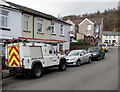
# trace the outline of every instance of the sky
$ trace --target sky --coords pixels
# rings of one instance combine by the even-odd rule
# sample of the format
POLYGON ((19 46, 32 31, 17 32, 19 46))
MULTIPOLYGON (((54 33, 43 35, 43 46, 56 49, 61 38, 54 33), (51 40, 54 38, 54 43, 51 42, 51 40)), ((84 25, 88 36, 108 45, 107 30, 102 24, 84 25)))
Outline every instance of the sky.
POLYGON ((52 15, 56 17, 58 17, 59 14, 59 17, 67 16, 68 15, 79 15, 87 13, 93 13, 98 11, 98 10, 102 12, 106 9, 111 8, 117 8, 119 0, 88 0, 90 1, 86 0, 5 0, 8 1, 24 6, 37 10, 44 13, 52 15))

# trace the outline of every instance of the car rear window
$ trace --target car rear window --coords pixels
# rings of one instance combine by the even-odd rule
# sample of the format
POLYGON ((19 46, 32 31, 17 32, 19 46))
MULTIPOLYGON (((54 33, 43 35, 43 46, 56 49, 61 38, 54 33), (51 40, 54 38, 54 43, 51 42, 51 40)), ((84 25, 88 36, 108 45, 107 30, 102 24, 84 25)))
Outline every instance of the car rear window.
POLYGON ((104 44, 99 44, 99 46, 103 46, 106 47, 106 45, 104 44))

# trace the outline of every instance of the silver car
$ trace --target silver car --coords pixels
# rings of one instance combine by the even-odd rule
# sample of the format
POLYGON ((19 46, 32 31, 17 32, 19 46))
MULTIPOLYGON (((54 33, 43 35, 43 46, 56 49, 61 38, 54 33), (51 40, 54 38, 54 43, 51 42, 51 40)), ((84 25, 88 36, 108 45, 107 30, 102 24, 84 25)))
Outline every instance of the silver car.
POLYGON ((74 50, 70 51, 69 53, 67 53, 65 57, 67 61, 67 65, 74 65, 79 66, 83 63, 87 63, 85 62, 91 63, 91 54, 89 53, 85 50, 74 50))

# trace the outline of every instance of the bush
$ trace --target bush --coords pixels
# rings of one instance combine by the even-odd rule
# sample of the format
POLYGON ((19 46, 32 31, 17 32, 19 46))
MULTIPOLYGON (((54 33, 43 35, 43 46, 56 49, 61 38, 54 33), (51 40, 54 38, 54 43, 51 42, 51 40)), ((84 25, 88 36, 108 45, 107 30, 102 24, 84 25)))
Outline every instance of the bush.
POLYGON ((76 43, 71 42, 70 45, 70 50, 85 49, 87 50, 88 48, 93 46, 93 44, 86 42, 83 41, 85 40, 80 40, 76 43))

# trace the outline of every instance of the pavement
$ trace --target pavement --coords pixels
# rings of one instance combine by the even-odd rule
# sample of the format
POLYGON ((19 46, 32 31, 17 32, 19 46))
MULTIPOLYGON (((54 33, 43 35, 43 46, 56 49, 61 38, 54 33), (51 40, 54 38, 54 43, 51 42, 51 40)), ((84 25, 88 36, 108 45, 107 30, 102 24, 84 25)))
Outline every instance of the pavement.
POLYGON ((17 78, 15 77, 6 78, 2 81, 3 89, 4 90, 118 90, 118 49, 113 48, 112 47, 106 55, 105 59, 99 61, 95 61, 90 64, 84 64, 79 67, 67 67, 66 71, 62 72, 58 71, 58 69, 50 69, 44 72, 43 76, 41 78, 37 79, 25 78, 27 77, 22 76, 17 78))
POLYGON ((2 70, 2 77, 5 78, 10 77, 9 71, 7 70, 2 70))

